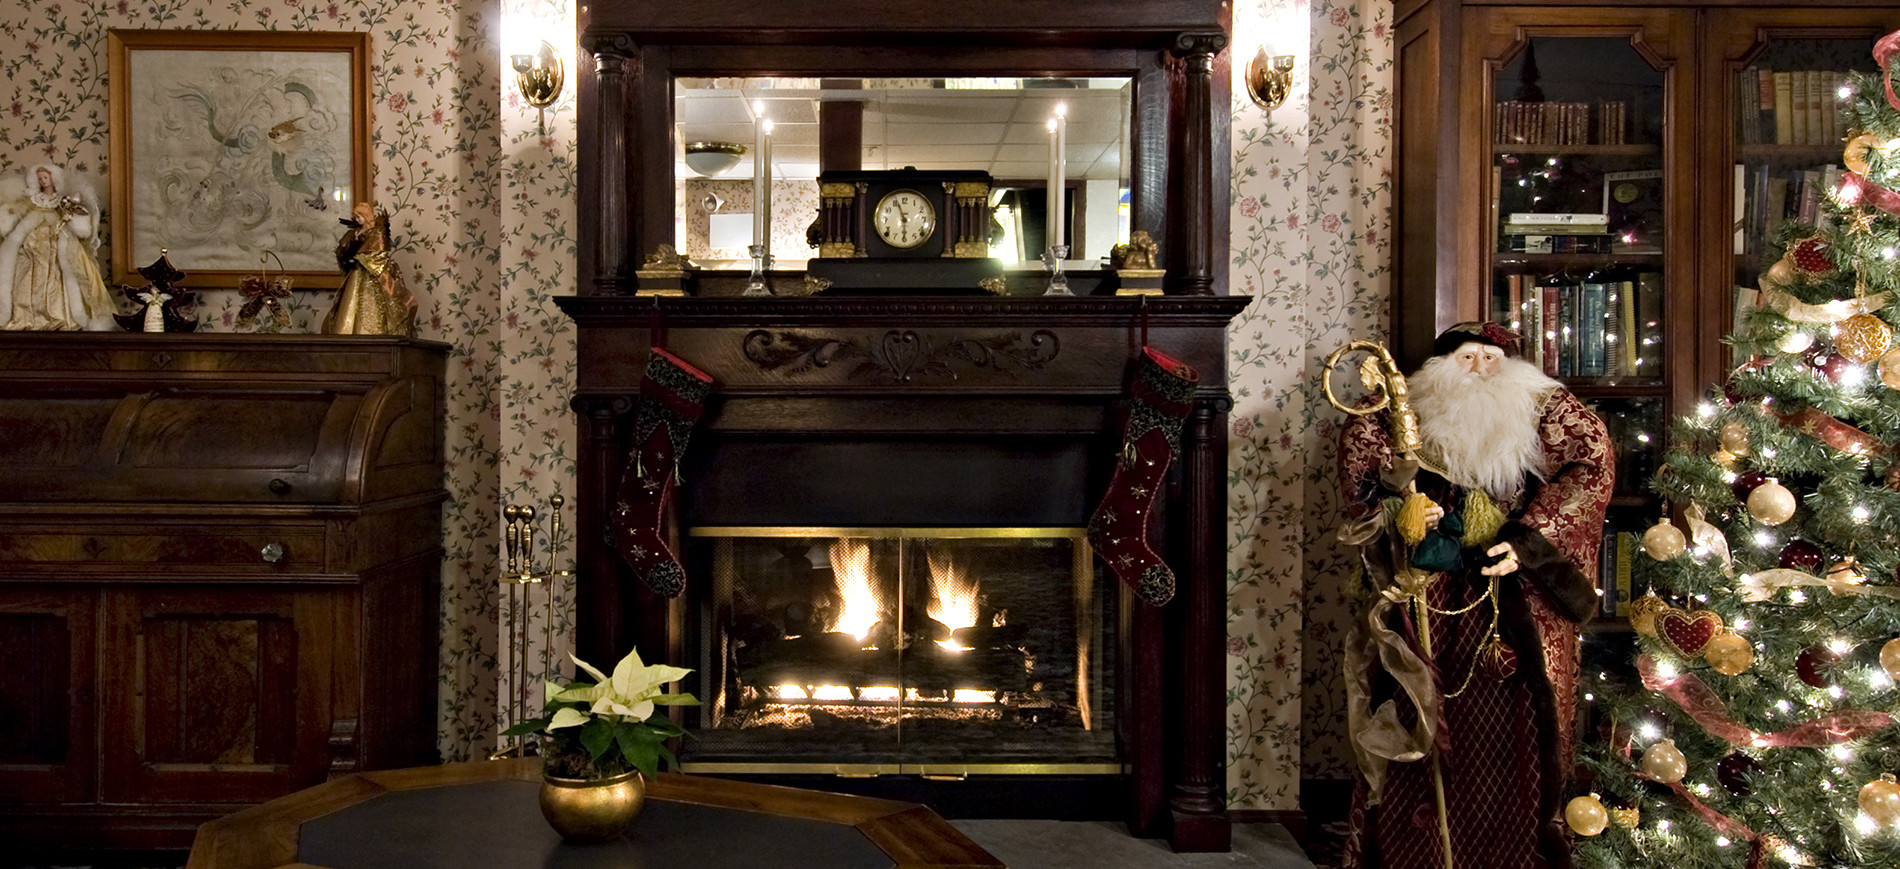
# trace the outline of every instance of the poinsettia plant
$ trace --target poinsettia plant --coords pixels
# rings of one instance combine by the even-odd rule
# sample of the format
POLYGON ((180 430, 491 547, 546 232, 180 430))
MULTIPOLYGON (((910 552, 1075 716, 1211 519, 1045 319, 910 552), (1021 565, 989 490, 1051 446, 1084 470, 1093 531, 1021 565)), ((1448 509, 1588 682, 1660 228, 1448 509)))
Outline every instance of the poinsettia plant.
POLYGON ((664 693, 661 688, 682 678, 692 670, 660 664, 645 665, 635 649, 616 664, 611 677, 569 653, 574 663, 597 680, 591 683, 576 681, 564 686, 547 681, 544 714, 539 718, 523 721, 504 731, 503 736, 542 735, 545 773, 556 777, 584 779, 609 778, 636 769, 650 779, 656 775, 661 757, 676 767, 679 762, 663 741, 685 733, 658 707, 699 704, 690 693, 664 693))

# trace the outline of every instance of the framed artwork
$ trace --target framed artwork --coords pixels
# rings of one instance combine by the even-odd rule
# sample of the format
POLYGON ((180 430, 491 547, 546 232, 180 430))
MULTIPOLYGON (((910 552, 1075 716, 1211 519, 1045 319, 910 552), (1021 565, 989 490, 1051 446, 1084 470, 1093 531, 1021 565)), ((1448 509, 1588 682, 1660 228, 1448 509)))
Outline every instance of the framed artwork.
POLYGON ((187 275, 179 285, 193 287, 236 287, 244 276, 257 274, 269 251, 301 288, 334 288, 341 282, 334 248, 355 203, 369 194, 369 34, 335 32, 114 30, 108 34, 112 278, 122 284, 140 285, 137 269, 164 254, 187 275))

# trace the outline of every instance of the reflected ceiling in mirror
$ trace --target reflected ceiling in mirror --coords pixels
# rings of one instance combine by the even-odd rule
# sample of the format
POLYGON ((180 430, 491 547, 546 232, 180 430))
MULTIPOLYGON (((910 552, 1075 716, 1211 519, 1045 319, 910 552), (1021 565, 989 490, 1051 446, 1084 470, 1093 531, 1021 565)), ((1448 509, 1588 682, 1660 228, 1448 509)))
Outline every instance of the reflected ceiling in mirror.
POLYGON ((1046 125, 1060 103, 1066 111, 1067 179, 1127 182, 1132 83, 1126 78, 837 79, 751 78, 676 78, 676 178, 693 177, 684 162, 684 142, 722 142, 746 145, 748 153, 724 177, 739 178, 754 176, 755 104, 772 123, 773 176, 786 179, 815 178, 819 172, 820 104, 829 101, 862 103, 862 169, 917 168, 986 171, 999 181, 1048 178, 1049 133, 1046 125))

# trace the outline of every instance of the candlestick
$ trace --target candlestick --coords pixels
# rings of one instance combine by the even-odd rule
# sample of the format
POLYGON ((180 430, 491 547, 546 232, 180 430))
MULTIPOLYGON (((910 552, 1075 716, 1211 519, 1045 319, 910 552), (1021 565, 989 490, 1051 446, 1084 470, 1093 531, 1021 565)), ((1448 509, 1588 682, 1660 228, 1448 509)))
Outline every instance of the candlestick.
POLYGON ((1049 171, 1046 207, 1046 246, 1051 248, 1064 244, 1066 161, 1066 104, 1057 104, 1054 115, 1047 124, 1050 134, 1049 171))
POLYGON ((769 161, 767 152, 768 126, 763 116, 764 106, 763 101, 755 101, 753 108, 755 117, 754 172, 754 212, 752 246, 763 246, 765 242, 765 221, 767 212, 764 207, 764 201, 767 194, 767 176, 769 161))
POLYGON ((764 179, 764 192, 758 196, 758 213, 760 213, 760 222, 766 226, 757 241, 766 246, 766 268, 771 268, 771 123, 768 119, 766 123, 766 147, 760 159, 765 164, 760 174, 764 179))

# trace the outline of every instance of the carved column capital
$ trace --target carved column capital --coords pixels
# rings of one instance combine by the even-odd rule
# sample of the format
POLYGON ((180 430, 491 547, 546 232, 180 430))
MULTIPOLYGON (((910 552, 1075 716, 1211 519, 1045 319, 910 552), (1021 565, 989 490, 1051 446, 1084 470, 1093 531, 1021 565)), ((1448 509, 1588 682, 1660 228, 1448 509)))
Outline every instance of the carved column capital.
POLYGON ((1190 63, 1199 65, 1204 71, 1214 55, 1225 49, 1229 43, 1226 33, 1216 32, 1185 32, 1176 35, 1170 52, 1178 57, 1188 59, 1190 63))
POLYGON ((623 62, 634 54, 637 49, 637 45, 630 34, 616 31, 584 34, 580 41, 582 48, 595 57, 604 69, 607 64, 623 62))

